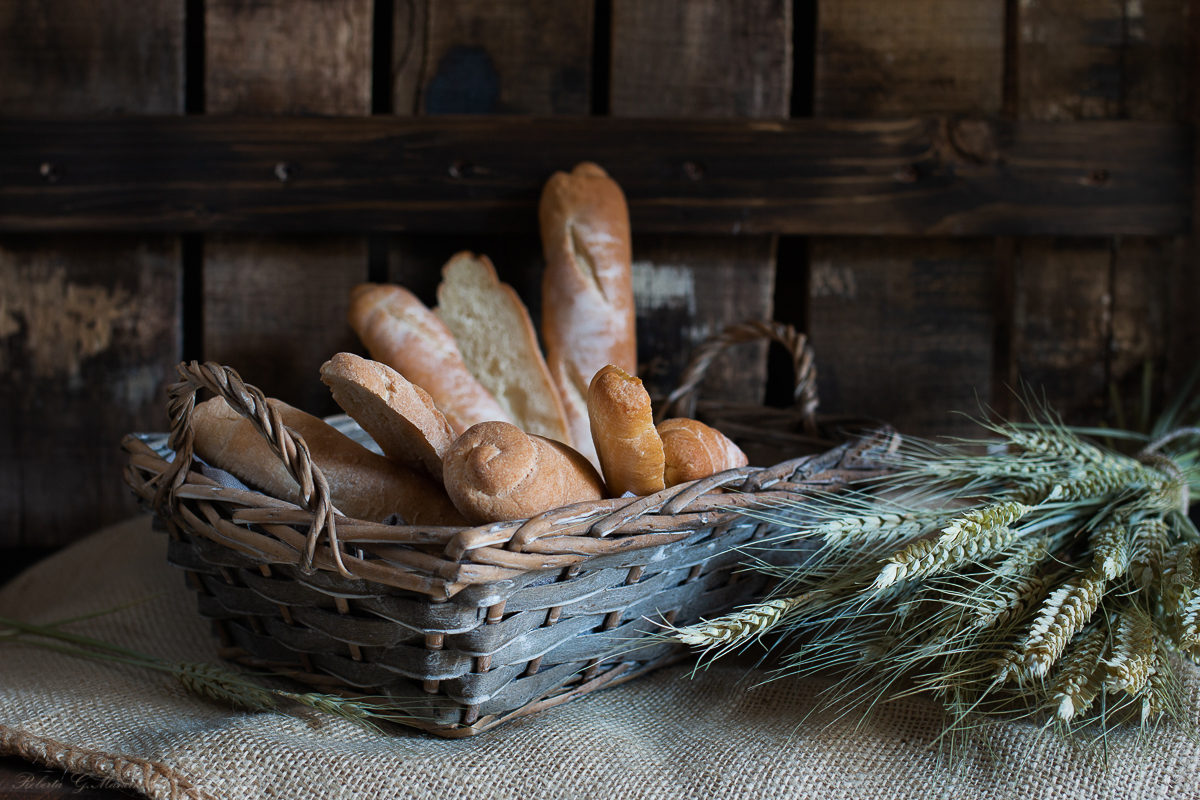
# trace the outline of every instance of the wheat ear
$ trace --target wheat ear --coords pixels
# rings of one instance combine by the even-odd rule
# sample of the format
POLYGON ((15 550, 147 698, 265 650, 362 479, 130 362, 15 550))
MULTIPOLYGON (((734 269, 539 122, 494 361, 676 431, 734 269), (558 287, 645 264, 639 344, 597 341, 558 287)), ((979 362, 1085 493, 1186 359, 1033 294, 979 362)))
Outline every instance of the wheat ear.
POLYGON ((1010 501, 1002 501, 978 509, 974 509, 952 520, 938 537, 915 542, 892 556, 874 581, 874 588, 877 592, 901 580, 923 577, 942 572, 951 567, 1003 549, 1018 537, 1008 526, 1032 510, 1030 506, 1010 501))
POLYGON ((1105 581, 1088 576, 1070 580, 1054 592, 1045 600, 1020 649, 1024 670, 1028 676, 1036 678, 1044 677, 1061 654, 1069 641, 1088 622, 1098 606, 1104 592, 1105 581))
POLYGON ((1086 711, 1104 688, 1103 672, 1101 661, 1105 651, 1108 638, 1107 631, 1100 626, 1080 636, 1062 659, 1055 676, 1047 689, 1059 719, 1069 721, 1082 712, 1086 711))
POLYGON ((1115 692, 1124 691, 1132 695, 1139 693, 1156 668, 1156 651, 1157 633, 1152 618, 1136 609, 1130 609, 1120 615, 1113 630, 1113 643, 1111 655, 1104 663, 1106 668, 1105 689, 1115 692))
POLYGON ((710 648, 720 646, 731 647, 763 635, 780 622, 788 612, 814 599, 811 592, 794 597, 774 599, 727 615, 716 619, 677 629, 672 632, 672 637, 685 644, 710 648))
POLYGON ((1140 520, 1132 525, 1131 533, 1133 542, 1130 563, 1130 574, 1136 584, 1142 588, 1148 588, 1160 575, 1160 565, 1169 541, 1169 529, 1163 517, 1153 517, 1140 520))

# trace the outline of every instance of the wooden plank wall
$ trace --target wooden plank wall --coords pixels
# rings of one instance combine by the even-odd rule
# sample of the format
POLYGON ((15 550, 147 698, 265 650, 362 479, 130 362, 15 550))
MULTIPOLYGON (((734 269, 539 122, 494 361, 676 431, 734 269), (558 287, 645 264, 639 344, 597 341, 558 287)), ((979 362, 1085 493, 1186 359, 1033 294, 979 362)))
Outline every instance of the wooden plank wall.
MULTIPOLYGON (((129 430, 164 428, 163 390, 181 353, 181 269, 179 236, 11 235, 0 240, 0 547, 62 545, 93 528, 132 514, 136 506, 120 478, 119 438, 129 430)), ((181 114, 184 109, 184 6, 180 0, 57 0, 53 3, 0 1, 0 114, 181 114)), ((58 166, 46 163, 41 169, 45 180, 56 181, 58 166)))
MULTIPOLYGON (((1127 237, 1120 239, 1074 240, 1031 239, 1017 242, 1013 262, 1013 324, 1009 381, 1019 378, 1044 389, 1068 419, 1093 420, 1104 415, 1112 422, 1134 424, 1140 415, 1143 370, 1150 364, 1154 405, 1160 407, 1167 362, 1168 281, 1179 250, 1176 242, 1159 238, 1127 237)), ((1188 27, 1187 0, 1155 0, 1133 3, 1092 0, 1034 0, 1020 4, 1015 51, 1017 82, 1015 104, 1019 118, 1052 121, 1120 118, 1153 121, 1184 120, 1188 27)))
MULTIPOLYGON (((315 413, 334 413, 337 408, 319 377, 319 366, 335 352, 356 349, 356 340, 344 320, 350 287, 367 279, 368 245, 364 236, 311 235, 288 236, 208 235, 204 241, 203 357, 236 368, 245 379, 269 394, 315 413)), ((209 114, 273 115, 288 114, 366 115, 371 112, 372 40, 372 0, 263 0, 251 4, 234 0, 205 0, 205 111, 209 114)), ((283 184, 304 165, 277 164, 276 177, 283 184)))
MULTIPOLYGON (((1015 389, 1045 399, 1072 422, 1135 422, 1145 365, 1152 364, 1155 404, 1161 404, 1163 373, 1180 368, 1167 364, 1170 282, 1180 242, 1158 238, 1074 240, 1045 238, 947 241, 880 239, 853 241, 814 237, 810 245, 809 327, 819 357, 824 410, 873 413, 909 430, 953 434, 970 429, 970 422, 947 411, 977 412, 983 402, 1006 414, 1022 414, 1015 389)), ((815 109, 819 117, 899 116, 921 113, 955 113, 1049 121, 1124 118, 1160 121, 1184 119, 1188 0, 1125 3, 1114 0, 1026 0, 1009 4, 968 0, 879 3, 869 0, 825 0, 819 4, 815 109)))
MULTIPOLYGON (((906 431, 960 432, 969 425, 951 411, 974 411, 991 397, 991 358, 996 296, 992 241, 983 239, 931 240, 886 238, 855 240, 815 237, 810 240, 809 331, 817 353, 822 411, 871 414, 891 422, 906 431)), ((818 117, 891 117, 928 113, 995 116, 1000 112, 1004 62, 1005 3, 956 0, 878 3, 873 0, 823 0, 819 3, 814 112, 818 117)), ((897 180, 913 179, 898 173, 897 180)))
MULTIPOLYGON (((791 88, 792 38, 792 3, 788 0, 614 0, 612 10, 611 114, 622 117, 712 117, 787 118, 791 88)), ((634 236, 634 275, 638 322, 640 372, 652 394, 665 395, 675 387, 693 346, 732 323, 773 317, 777 236, 700 237, 634 236)), ((766 343, 721 356, 710 368, 701 392, 704 397, 761 403, 766 384, 766 343)), ((689 161, 680 180, 704 180, 704 164, 689 161)))

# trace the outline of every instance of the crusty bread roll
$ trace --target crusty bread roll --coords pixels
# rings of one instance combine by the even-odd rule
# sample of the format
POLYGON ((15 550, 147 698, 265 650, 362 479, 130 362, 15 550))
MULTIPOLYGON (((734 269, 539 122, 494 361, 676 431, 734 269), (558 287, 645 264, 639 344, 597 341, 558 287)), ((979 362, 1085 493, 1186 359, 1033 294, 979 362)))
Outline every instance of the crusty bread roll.
POLYGON ((748 459, 744 452, 721 432, 696 420, 681 418, 672 418, 659 423, 657 429, 661 439, 665 457, 664 481, 667 487, 706 477, 722 471, 747 465, 748 459))
POLYGON ((637 370, 636 326, 631 271, 631 245, 628 209, 621 189, 599 166, 584 161, 569 174, 556 172, 545 185, 540 201, 539 218, 546 264, 543 280, 542 331, 550 372, 563 401, 573 445, 595 463, 599 463, 591 438, 586 395, 591 377, 605 365, 614 364, 633 376, 637 370))
MULTIPOLYGON (((395 512, 411 525, 461 525, 465 522, 442 489, 427 478, 363 447, 321 420, 277 400, 268 401, 280 414, 285 425, 300 434, 308 446, 311 458, 327 479, 334 505, 338 511, 352 518, 379 523, 395 512)), ((274 497, 301 504, 299 486, 251 422, 232 409, 223 398, 218 397, 195 406, 193 413, 196 453, 209 464, 229 472, 248 485, 274 497)))
POLYGON ((477 422, 492 420, 515 421, 467 368, 453 336, 442 321, 416 297, 400 286, 368 283, 356 286, 351 292, 348 319, 373 359, 387 365, 427 392, 458 435, 477 422))
POLYGON ((386 365, 348 353, 338 353, 320 368, 322 380, 329 386, 337 404, 369 434, 388 457, 411 469, 425 471, 438 482, 442 483, 442 454, 453 443, 455 435, 443 414, 437 409, 429 394, 386 365))
POLYGON ((453 256, 443 268, 436 313, 454 335, 467 368, 487 388, 517 425, 527 432, 570 444, 562 404, 551 380, 527 310, 513 289, 500 281, 490 259, 464 251, 453 256))
POLYGON ((604 477, 610 491, 617 497, 629 492, 641 496, 663 490, 665 458, 662 441, 654 425, 650 398, 640 379, 631 376, 616 365, 607 365, 593 376, 587 395, 587 407, 590 419, 591 435, 596 446, 604 477))
POLYGON ((607 496, 601 478, 586 459, 565 444, 542 437, 527 434, 515 426, 501 422, 486 422, 475 426, 459 437, 444 457, 444 473, 448 492, 455 505, 467 519, 476 524, 513 519, 524 519, 554 508, 573 503, 600 499, 607 496))

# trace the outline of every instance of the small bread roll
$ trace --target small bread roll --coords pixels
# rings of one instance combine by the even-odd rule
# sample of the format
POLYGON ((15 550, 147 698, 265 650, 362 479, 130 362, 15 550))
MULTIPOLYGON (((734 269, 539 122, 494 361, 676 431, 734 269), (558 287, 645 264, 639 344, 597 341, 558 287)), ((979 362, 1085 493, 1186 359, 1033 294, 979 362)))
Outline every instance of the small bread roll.
POLYGON ((456 440, 444 456, 444 473, 447 490, 455 506, 474 524, 516 519, 525 519, 548 510, 573 503, 602 499, 606 494, 601 477, 586 459, 567 445, 543 437, 527 434, 512 424, 500 422, 486 422, 474 426, 456 440))
POLYGON ((321 367, 321 379, 329 386, 338 405, 370 435, 388 457, 411 469, 424 471, 441 483, 442 479, 442 455, 454 441, 455 436, 448 422, 426 392, 386 365, 347 353, 339 353, 321 367))
POLYGON ((722 471, 747 465, 749 459, 740 448, 719 431, 693 419, 675 418, 662 421, 657 427, 661 439, 665 457, 664 479, 667 487, 703 478, 722 471))
MULTIPOLYGON (((407 523, 421 525, 462 525, 466 522, 456 510, 443 490, 427 478, 363 447, 321 420, 272 398, 268 403, 279 412, 285 425, 300 434, 308 446, 311 458, 327 479, 333 503, 339 512, 352 518, 380 523, 393 513, 399 514, 407 523)), ((223 398, 218 397, 195 406, 192 419, 195 432, 195 452, 207 463, 231 473, 244 483, 273 497, 301 505, 299 485, 251 422, 232 409, 223 398)))
POLYGON ((662 441, 654 425, 650 398, 640 379, 631 376, 619 367, 610 364, 596 373, 590 384, 587 396, 587 405, 592 436, 609 490, 617 497, 629 492, 639 496, 651 494, 664 488, 665 459, 662 441))
POLYGON ((445 416, 457 435, 476 423, 491 420, 515 421, 469 371, 453 336, 442 321, 412 293, 397 285, 367 283, 358 285, 351 291, 348 320, 374 360, 386 364, 427 392, 445 416))

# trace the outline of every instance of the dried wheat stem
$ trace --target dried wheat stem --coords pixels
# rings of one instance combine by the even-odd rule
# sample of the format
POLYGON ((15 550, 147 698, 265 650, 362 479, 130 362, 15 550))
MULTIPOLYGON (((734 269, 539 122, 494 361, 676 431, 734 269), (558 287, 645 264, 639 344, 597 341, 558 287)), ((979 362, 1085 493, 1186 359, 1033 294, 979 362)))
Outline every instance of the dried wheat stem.
POLYGON ((1020 649, 1024 670, 1030 677, 1039 678, 1044 677, 1061 654, 1073 635, 1085 626, 1095 611, 1104 593, 1105 582, 1089 576, 1072 579, 1056 590, 1045 600, 1020 649))
POLYGON ((1048 689, 1048 693, 1060 719, 1067 722, 1088 709, 1105 686, 1101 661, 1107 645, 1108 635, 1104 627, 1097 627, 1078 638, 1062 659, 1056 674, 1048 689))
POLYGON ((812 529, 812 533, 823 537, 826 544, 836 547, 852 541, 877 538, 892 539, 918 535, 926 531, 946 514, 937 512, 882 512, 877 514, 848 515, 820 523, 812 529))
POLYGON ((1009 501, 1004 501, 969 511, 951 521, 939 537, 915 542, 892 556, 874 581, 874 588, 877 592, 901 580, 922 577, 938 573, 957 565, 974 560, 983 554, 991 554, 1011 544, 1018 536, 1008 526, 1032 510, 1031 506, 1009 501))
POLYGON ((179 662, 173 665, 176 677, 185 688, 194 694, 225 702, 229 702, 239 707, 256 711, 264 711, 274 709, 276 704, 271 692, 248 682, 239 675, 209 664, 194 662, 179 662))

